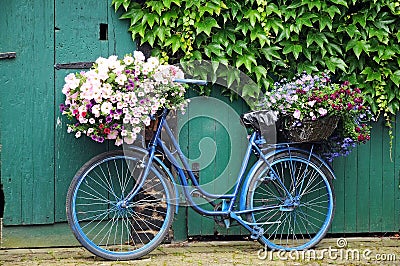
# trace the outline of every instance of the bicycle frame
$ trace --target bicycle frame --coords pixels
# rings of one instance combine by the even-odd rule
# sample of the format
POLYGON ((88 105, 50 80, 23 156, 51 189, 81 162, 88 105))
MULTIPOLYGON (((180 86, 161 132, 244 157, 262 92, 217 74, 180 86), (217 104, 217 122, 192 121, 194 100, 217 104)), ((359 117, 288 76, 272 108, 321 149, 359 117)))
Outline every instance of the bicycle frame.
MULTIPOLYGON (((245 172, 247 167, 253 150, 255 150, 265 162, 269 165, 268 161, 260 149, 257 145, 262 139, 259 133, 255 131, 250 136, 249 141, 239 173, 234 186, 232 194, 212 194, 202 189, 195 176, 177 142, 166 120, 169 110, 165 108, 159 118, 157 128, 148 146, 148 159, 144 173, 138 183, 126 197, 124 202, 129 202, 138 192, 142 186, 149 171, 155 155, 156 147, 160 146, 168 159, 172 164, 178 174, 180 184, 182 185, 184 194, 190 205, 194 210, 202 215, 209 216, 230 216, 237 220, 240 214, 250 213, 259 210, 265 210, 266 208, 250 210, 243 210, 233 211, 234 206, 240 193, 239 189, 245 178, 245 172), (211 203, 213 199, 228 200, 229 204, 225 210, 217 211, 216 210, 212 211, 204 209, 194 202, 192 195, 193 191, 199 192, 203 197, 207 198, 209 203, 211 203), (160 137, 162 128, 164 128, 172 143, 173 148, 175 149, 182 164, 183 164, 183 168, 179 167, 179 163, 168 148, 163 142, 160 137), (187 175, 191 179, 192 185, 188 184, 187 175)), ((285 189, 288 197, 292 198, 291 193, 285 189)), ((280 182, 283 188, 285 187, 279 178, 278 182, 280 182)), ((274 208, 279 208, 282 206, 274 206, 274 208)), ((277 176, 273 169, 270 170, 277 176)))

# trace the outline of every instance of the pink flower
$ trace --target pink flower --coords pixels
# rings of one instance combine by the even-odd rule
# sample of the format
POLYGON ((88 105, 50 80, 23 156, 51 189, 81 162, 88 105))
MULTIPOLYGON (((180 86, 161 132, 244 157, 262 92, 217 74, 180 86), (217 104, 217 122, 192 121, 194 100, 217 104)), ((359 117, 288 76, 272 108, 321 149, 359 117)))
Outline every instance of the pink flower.
POLYGON ((301 114, 300 110, 295 110, 295 113, 294 111, 293 115, 295 119, 300 119, 301 114))
POLYGON ((327 110, 323 108, 319 108, 318 111, 321 116, 325 116, 327 114, 327 110))

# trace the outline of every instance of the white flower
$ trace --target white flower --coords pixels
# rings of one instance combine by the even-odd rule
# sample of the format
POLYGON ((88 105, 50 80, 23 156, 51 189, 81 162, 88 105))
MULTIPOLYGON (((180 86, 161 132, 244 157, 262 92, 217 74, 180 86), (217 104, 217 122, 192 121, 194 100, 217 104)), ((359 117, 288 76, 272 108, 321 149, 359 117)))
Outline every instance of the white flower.
POLYGON ((150 57, 149 59, 148 57, 147 63, 149 63, 154 68, 159 65, 159 61, 158 58, 154 57, 150 57))
POLYGON ((309 101, 307 104, 311 107, 313 107, 315 105, 316 101, 317 100, 312 100, 314 101, 309 101))
POLYGON ((65 82, 68 86, 70 89, 74 89, 78 87, 80 82, 80 80, 76 78, 75 74, 73 73, 71 73, 67 75, 64 80, 65 80, 65 82))
POLYGON ((101 111, 103 114, 107 114, 107 116, 110 112, 113 106, 112 105, 110 102, 104 102, 101 106, 101 111))
POLYGON ((76 131, 75 137, 77 138, 81 137, 81 133, 79 130, 77 133, 76 131))
POLYGON ((133 135, 129 137, 124 137, 124 141, 128 144, 130 145, 131 143, 132 145, 136 138, 136 135, 133 135))
POLYGON ((131 65, 132 64, 134 60, 133 57, 127 55, 127 56, 124 57, 123 62, 127 65, 131 65))
POLYGON ((128 131, 126 130, 122 130, 121 132, 121 136, 127 136, 128 135, 128 131))
POLYGON ((143 53, 140 51, 134 51, 133 56, 135 60, 142 61, 142 62, 145 61, 145 57, 143 53))
POLYGON ((118 84, 122 86, 127 80, 127 78, 125 74, 121 74, 117 76, 115 80, 118 84))
POLYGON ((95 123, 95 119, 94 118, 90 118, 89 121, 90 124, 94 124, 95 123))
POLYGON ((87 132, 89 134, 93 133, 94 131, 94 129, 93 128, 89 128, 87 132))
POLYGON ((73 129, 70 127, 67 128, 67 133, 69 133, 73 132, 73 129))

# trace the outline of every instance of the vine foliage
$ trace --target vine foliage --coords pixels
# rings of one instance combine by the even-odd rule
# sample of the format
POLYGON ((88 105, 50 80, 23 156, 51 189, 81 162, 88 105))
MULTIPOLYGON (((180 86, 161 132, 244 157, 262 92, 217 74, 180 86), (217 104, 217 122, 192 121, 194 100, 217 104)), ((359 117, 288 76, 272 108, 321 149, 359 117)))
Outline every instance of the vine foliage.
POLYGON ((130 20, 130 31, 134 40, 152 47, 152 53, 171 63, 175 63, 181 60, 199 60, 204 59, 239 68, 248 75, 258 84, 258 88, 249 87, 242 93, 255 96, 263 89, 268 90, 275 80, 285 77, 290 78, 299 72, 330 71, 337 80, 347 80, 363 89, 368 95, 368 100, 374 113, 383 113, 388 125, 400 107, 400 1, 386 0, 330 0, 326 1, 308 0, 155 0, 148 1, 112 0, 115 10, 121 8, 125 11, 121 18, 130 20))

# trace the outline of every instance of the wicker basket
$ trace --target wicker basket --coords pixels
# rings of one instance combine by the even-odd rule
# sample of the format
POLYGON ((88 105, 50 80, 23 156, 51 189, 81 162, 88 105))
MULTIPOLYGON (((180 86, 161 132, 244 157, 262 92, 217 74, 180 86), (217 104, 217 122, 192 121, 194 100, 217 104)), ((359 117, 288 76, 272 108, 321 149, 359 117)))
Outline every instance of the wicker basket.
POLYGON ((316 142, 324 140, 331 136, 333 132, 337 126, 339 118, 335 116, 328 116, 320 118, 316 120, 305 120, 300 123, 295 119, 291 116, 286 116, 279 119, 277 128, 278 132, 278 140, 285 142, 316 142))

